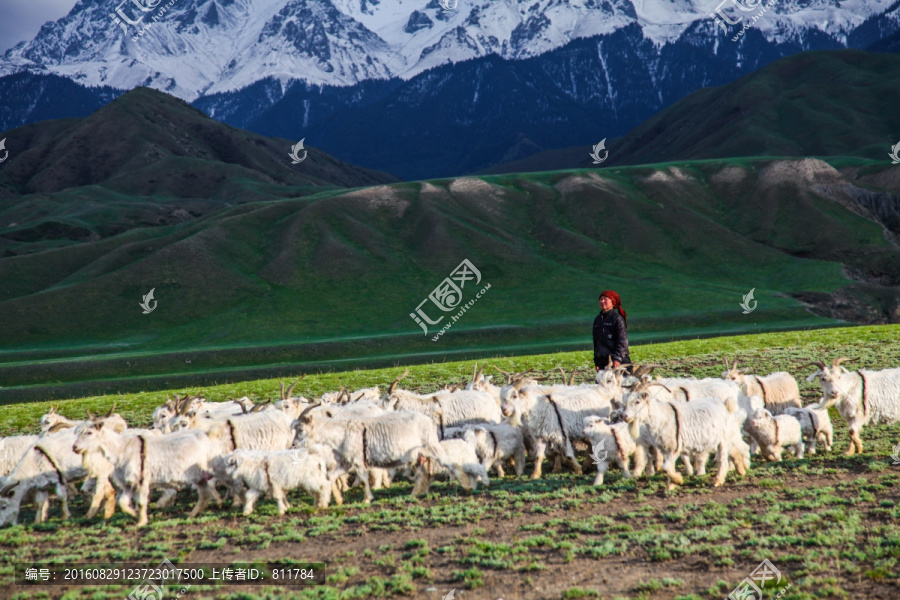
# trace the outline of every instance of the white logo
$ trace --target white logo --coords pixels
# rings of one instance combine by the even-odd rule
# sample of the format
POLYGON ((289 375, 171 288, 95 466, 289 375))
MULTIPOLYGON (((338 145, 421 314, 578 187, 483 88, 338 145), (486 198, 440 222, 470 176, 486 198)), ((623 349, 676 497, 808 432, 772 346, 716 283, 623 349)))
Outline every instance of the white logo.
POLYGON ((155 287, 149 293, 143 296, 143 300, 140 304, 144 311, 143 314, 148 314, 154 310, 157 306, 157 302, 154 298, 154 293, 155 287), (152 306, 149 305, 152 300, 152 306))
POLYGON ((449 277, 445 278, 416 308, 415 312, 409 313, 410 317, 422 328, 424 333, 428 335, 428 325, 436 325, 444 319, 445 314, 436 319, 431 319, 426 313, 422 307, 429 300, 443 312, 449 312, 459 309, 459 313, 450 317, 452 322, 456 322, 490 286, 490 284, 476 294, 474 299, 462 305, 463 292, 466 282, 472 281, 474 286, 480 284, 482 277, 480 272, 468 259, 464 259, 451 273, 449 277))
POLYGON ((589 154, 593 160, 593 164, 599 164, 606 160, 608 156, 608 152, 605 148, 605 144, 606 137, 593 147, 593 151, 589 154), (602 149, 605 152, 602 158, 600 158, 599 153, 602 149))
MULTIPOLYGON (((763 596, 762 587, 764 587, 767 581, 774 580, 776 585, 781 583, 782 576, 779 570, 766 558, 762 563, 729 594, 728 600, 762 600, 763 596)), ((793 584, 788 584, 776 597, 780 597, 793 584)))
MULTIPOLYGON (((900 141, 896 145, 892 146, 891 152, 889 155, 892 160, 892 164, 900 164, 900 148, 900 141)), ((0 145, 0 148, 2 148, 2 145, 0 145)))
POLYGON ((292 164, 298 164, 302 162, 307 156, 307 151, 305 150, 303 145, 305 138, 303 138, 296 144, 292 146, 290 156, 292 160, 292 164), (298 151, 303 151, 303 157, 298 156, 298 151))
MULTIPOLYGON (((122 8, 129 0, 123 0, 117 6, 115 12, 109 15, 112 19, 114 25, 118 25, 126 35, 129 35, 126 23, 133 26, 138 26, 146 15, 140 13, 147 13, 153 11, 161 2, 161 0, 148 0, 145 2, 141 0, 130 0, 130 1, 139 12, 131 12, 135 18, 129 18, 122 8)), ((161 8, 160 14, 164 12, 161 8)))
POLYGON ((894 446, 891 456, 893 460, 893 465, 900 465, 900 443, 894 446))
POLYGON ((605 440, 598 445, 592 447, 591 457, 596 464, 607 461, 608 457, 608 452, 605 447, 605 440))
MULTIPOLYGON (((3 157, 1 158, 0 159, 0 163, 4 162, 8 157, 9 152, 5 148, 5 144, 6 138, 2 139, 4 140, 0 140, 0 150, 4 151, 3 157)), ((900 144, 897 145, 900 146, 900 144)))
POLYGON ((442 600, 454 600, 455 596, 455 588, 453 588, 450 592, 442 597, 442 600))
POLYGON ((446 12, 456 9, 458 5, 458 0, 439 0, 439 4, 443 9, 446 12))
POLYGON ((757 302, 754 298, 754 292, 755 288, 752 288, 749 293, 743 296, 743 301, 739 304, 744 310, 743 314, 748 314, 754 310, 757 306, 757 302), (752 302, 752 306, 750 306, 750 302, 752 302))

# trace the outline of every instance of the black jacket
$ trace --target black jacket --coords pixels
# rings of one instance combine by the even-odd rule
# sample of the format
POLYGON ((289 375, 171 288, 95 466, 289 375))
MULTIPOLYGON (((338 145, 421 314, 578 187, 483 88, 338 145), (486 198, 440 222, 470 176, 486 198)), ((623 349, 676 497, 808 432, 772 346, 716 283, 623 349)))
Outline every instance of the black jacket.
POLYGON ((628 348, 627 331, 625 320, 616 309, 612 309, 605 315, 601 312, 595 319, 593 327, 594 365, 606 369, 610 355, 613 360, 624 364, 631 362, 628 348))

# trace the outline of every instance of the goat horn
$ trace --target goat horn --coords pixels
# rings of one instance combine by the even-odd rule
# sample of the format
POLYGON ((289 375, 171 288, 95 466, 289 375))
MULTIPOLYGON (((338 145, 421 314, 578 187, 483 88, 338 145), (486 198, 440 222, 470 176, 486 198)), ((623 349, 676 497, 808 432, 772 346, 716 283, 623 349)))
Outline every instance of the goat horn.
POLYGON ((314 403, 302 411, 298 417, 299 421, 303 422, 305 418, 311 410, 319 406, 319 403, 314 403))
POLYGON ((58 422, 53 425, 46 431, 49 433, 53 433, 63 429, 67 429, 73 426, 69 424, 64 422, 58 422))
POLYGON ((478 366, 477 361, 474 366, 473 371, 472 382, 475 382, 477 378, 478 370, 478 366))
POLYGON ((640 378, 645 375, 649 375, 654 369, 662 367, 662 365, 656 364, 644 364, 636 367, 633 373, 634 376, 640 378))
POLYGON ((107 413, 104 418, 108 418, 111 417, 114 413, 117 403, 115 400, 112 406, 107 413))
POLYGON ((388 391, 388 395, 393 394, 397 386, 402 379, 408 375, 409 372, 407 368, 402 376, 397 378, 390 386, 388 391))
MULTIPOLYGON (((365 395, 365 392, 361 392, 359 396, 356 398, 350 401, 351 402, 357 402, 362 399, 365 395)), ((349 399, 349 395, 348 393, 348 397, 349 399)))
POLYGON ((565 384, 566 380, 566 374, 563 368, 564 367, 559 366, 558 369, 561 374, 562 383, 565 384))
POLYGON ((89 420, 94 422, 95 416, 90 410, 86 410, 86 414, 89 420))
POLYGON ((832 361, 832 366, 833 368, 838 366, 843 362, 852 362, 856 360, 858 360, 857 359, 845 357, 839 357, 841 358, 837 358, 832 361))
POLYGON ((820 370, 824 370, 826 367, 825 363, 822 361, 813 361, 808 363, 807 363, 799 367, 798 366, 798 370, 803 369, 809 366, 817 366, 820 370))
POLYGON ((285 396, 285 391, 284 382, 280 382, 280 399, 282 400, 286 399, 285 396))
POLYGON ((512 377, 510 373, 503 370, 499 368, 494 365, 492 365, 492 369, 493 368, 499 372, 506 376, 506 381, 507 385, 511 384, 512 382, 512 377))
POLYGON ((483 366, 477 371, 476 376, 476 381, 480 380, 483 374, 484 366, 483 366))
POLYGON ((284 399, 290 398, 293 391, 295 387, 299 382, 301 380, 297 380, 287 389, 286 396, 284 399))
POLYGON ((577 367, 575 370, 573 370, 570 376, 569 382, 568 385, 573 387, 576 374, 578 371, 577 367))
POLYGON ((184 416, 187 416, 189 410, 194 398, 188 395, 183 398, 183 401, 179 413, 184 416))

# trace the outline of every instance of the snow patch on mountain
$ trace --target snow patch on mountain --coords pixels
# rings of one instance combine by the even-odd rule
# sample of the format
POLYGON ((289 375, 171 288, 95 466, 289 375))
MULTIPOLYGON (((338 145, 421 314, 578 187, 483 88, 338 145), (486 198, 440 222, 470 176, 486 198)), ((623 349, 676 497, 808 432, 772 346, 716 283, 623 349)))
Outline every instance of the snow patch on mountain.
MULTIPOLYGON (((189 100, 215 93, 239 90, 268 77, 286 89, 292 81, 302 80, 312 84, 347 86, 369 79, 410 78, 433 67, 493 54, 506 59, 522 59, 546 53, 577 39, 608 34, 637 23, 646 38, 659 45, 675 41, 695 21, 705 21, 711 36, 715 30, 710 16, 722 0, 459 0, 455 10, 445 10, 434 0, 80 0, 66 17, 45 25, 33 40, 16 45, 0 59, 0 76, 26 71, 58 74, 88 86, 107 85, 124 90, 145 84, 189 100), (111 16, 117 12, 139 25, 118 25, 111 16)), ((752 25, 770 40, 790 40, 813 28, 840 37, 867 18, 888 9, 891 0, 779 0, 752 25)), ((747 20, 759 11, 740 11, 733 0, 726 0, 723 10, 747 20)), ((741 0, 747 7, 755 0, 741 0)), ((741 28, 733 25, 731 36, 741 28)))

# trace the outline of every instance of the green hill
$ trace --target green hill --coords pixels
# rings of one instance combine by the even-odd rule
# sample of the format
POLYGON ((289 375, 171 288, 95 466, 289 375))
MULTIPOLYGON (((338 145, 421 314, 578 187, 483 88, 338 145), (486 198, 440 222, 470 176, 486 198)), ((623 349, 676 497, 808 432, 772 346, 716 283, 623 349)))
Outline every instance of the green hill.
POLYGON ((188 222, 224 207, 282 197, 295 197, 330 190, 400 181, 395 176, 346 164, 316 149, 307 147, 307 159, 295 166, 288 155, 294 142, 264 137, 216 122, 181 100, 148 88, 135 88, 86 118, 46 121, 2 133, 11 156, 0 168, 0 255, 13 256, 110 237, 135 228, 171 225, 188 222))
MULTIPOLYGON (((602 167, 730 157, 755 157, 856 156, 889 162, 890 148, 900 140, 900 113, 895 108, 900 82, 900 55, 847 50, 806 52, 786 57, 726 85, 698 90, 648 119, 621 137, 606 140, 609 157, 602 167)), ((574 168, 592 168, 589 145, 546 150, 513 162, 496 165, 477 174, 492 174, 574 168)))
POLYGON ((610 164, 638 164, 662 161, 744 156, 862 156, 887 162, 891 146, 900 140, 900 113, 896 109, 896 99, 900 84, 900 56, 851 50, 804 52, 782 59, 724 86, 699 90, 650 118, 632 130, 610 150, 610 164))
MULTIPOLYGON (((440 180, 388 185, 236 206, 178 225, 134 229, 112 237, 0 260, 4 333, 0 341, 0 397, 19 397, 23 386, 110 379, 103 389, 164 385, 135 380, 163 373, 170 384, 200 372, 210 380, 226 381, 239 368, 245 377, 306 367, 406 362, 455 356, 585 347, 600 289, 615 288, 625 300, 633 340, 818 326, 844 321, 900 322, 900 252, 890 233, 859 199, 898 191, 896 167, 859 160, 832 165, 816 160, 735 159, 678 164, 440 180), (436 343, 408 316, 464 258, 472 261, 491 288, 436 343), (145 315, 138 303, 152 287, 159 306, 145 315), (752 287, 759 306, 745 315, 738 303, 752 287)), ((474 298, 472 286, 464 289, 464 302, 474 298)))

